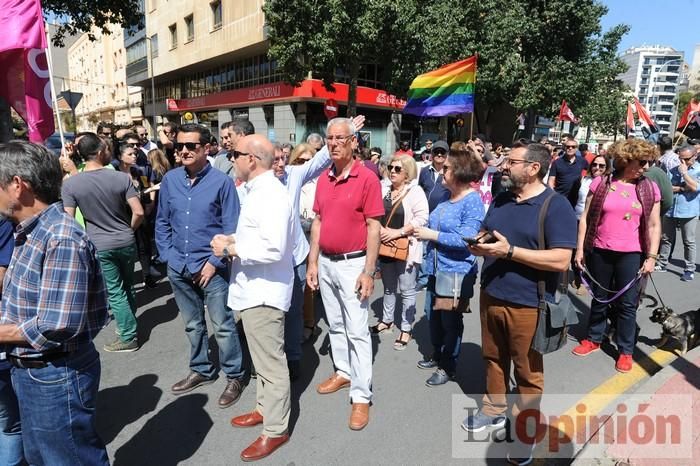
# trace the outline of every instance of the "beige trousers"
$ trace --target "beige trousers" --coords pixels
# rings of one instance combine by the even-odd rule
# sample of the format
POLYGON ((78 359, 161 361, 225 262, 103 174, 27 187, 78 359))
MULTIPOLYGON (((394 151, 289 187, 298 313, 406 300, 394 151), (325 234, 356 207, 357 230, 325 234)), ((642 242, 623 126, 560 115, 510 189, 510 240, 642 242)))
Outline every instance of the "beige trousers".
POLYGON ((279 437, 287 433, 290 413, 290 380, 284 348, 284 332, 285 312, 269 306, 258 306, 244 310, 240 313, 252 360, 257 373, 256 398, 256 410, 263 416, 264 422, 263 435, 270 437, 279 437))

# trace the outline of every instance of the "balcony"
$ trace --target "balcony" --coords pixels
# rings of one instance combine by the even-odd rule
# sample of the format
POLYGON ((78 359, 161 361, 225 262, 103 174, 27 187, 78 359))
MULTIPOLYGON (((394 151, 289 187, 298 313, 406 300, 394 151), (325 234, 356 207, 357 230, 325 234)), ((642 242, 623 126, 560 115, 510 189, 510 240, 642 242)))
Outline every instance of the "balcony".
POLYGON ((134 75, 148 71, 148 62, 146 57, 144 57, 126 65, 126 77, 133 77, 134 75))

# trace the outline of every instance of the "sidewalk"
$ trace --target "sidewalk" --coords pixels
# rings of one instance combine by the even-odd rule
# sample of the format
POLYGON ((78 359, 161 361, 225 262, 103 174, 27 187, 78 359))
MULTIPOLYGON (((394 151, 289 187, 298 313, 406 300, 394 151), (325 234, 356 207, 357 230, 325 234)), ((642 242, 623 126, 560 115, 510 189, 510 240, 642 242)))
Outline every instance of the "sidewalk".
MULTIPOLYGON (((692 413, 692 434, 684 429, 684 435, 690 435, 688 441, 692 442, 692 458, 651 458, 644 450, 649 451, 649 445, 642 446, 630 443, 624 444, 615 443, 614 439, 596 444, 588 444, 581 451, 572 465, 579 466, 597 465, 606 466, 620 465, 641 466, 679 466, 700 464, 700 346, 689 351, 685 356, 679 357, 645 382, 636 390, 624 397, 628 399, 642 400, 648 406, 644 413, 653 420, 660 416, 668 416, 676 413, 668 405, 668 395, 685 395, 691 397, 693 403, 680 409, 692 413)), ((672 447, 658 447, 667 449, 662 453, 656 452, 655 456, 661 456, 672 447)))

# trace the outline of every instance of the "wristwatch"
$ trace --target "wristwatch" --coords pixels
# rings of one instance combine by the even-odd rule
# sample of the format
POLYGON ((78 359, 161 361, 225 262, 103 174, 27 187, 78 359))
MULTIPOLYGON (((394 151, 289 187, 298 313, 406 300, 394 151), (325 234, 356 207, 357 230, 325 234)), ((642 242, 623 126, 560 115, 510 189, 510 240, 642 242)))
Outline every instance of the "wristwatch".
POLYGON ((511 260, 513 255, 514 250, 514 246, 511 244, 509 248, 505 258, 508 260, 511 260))
POLYGON ((367 275, 371 278, 374 278, 374 272, 368 272, 368 271, 363 269, 362 273, 363 273, 367 275))

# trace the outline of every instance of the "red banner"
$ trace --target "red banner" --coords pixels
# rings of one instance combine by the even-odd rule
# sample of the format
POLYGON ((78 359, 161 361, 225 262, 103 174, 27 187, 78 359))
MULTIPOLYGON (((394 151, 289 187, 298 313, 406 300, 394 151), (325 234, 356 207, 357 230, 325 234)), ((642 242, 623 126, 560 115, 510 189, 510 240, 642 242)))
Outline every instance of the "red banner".
MULTIPOLYGON (((169 111, 180 112, 190 110, 207 110, 224 107, 241 106, 248 104, 263 104, 281 102, 294 102, 310 100, 323 103, 330 99, 334 99, 337 103, 347 105, 349 85, 340 83, 334 83, 335 92, 326 90, 321 80, 305 80, 297 87, 281 82, 209 94, 204 96, 184 99, 166 99, 166 104, 169 111)), ((363 107, 372 107, 400 111, 405 106, 406 101, 384 91, 368 87, 358 86, 357 91, 357 105, 363 107)))

